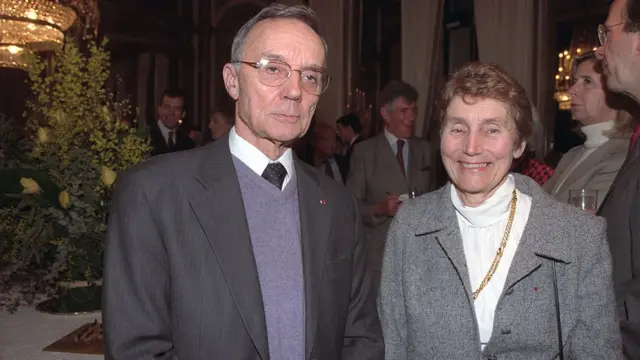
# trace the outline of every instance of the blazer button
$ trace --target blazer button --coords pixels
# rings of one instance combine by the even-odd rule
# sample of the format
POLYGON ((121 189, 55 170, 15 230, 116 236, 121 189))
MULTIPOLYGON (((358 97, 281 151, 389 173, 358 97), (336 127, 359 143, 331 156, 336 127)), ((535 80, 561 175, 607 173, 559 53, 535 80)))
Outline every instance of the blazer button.
POLYGON ((505 291, 505 295, 512 295, 514 291, 513 288, 510 288, 505 291))
POLYGON ((511 334, 511 330, 509 329, 502 329, 501 332, 501 334, 506 335, 507 335, 511 334))

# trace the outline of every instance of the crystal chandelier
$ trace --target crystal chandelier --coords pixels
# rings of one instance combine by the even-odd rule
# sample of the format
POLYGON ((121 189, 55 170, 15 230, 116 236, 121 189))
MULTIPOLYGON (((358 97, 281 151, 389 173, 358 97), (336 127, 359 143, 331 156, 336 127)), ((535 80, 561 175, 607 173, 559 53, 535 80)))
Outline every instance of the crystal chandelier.
POLYGON ((571 104, 571 100, 568 91, 571 85, 572 67, 575 57, 590 51, 595 51, 597 43, 597 26, 590 23, 580 24, 574 29, 573 37, 571 41, 570 48, 564 50, 558 54, 558 68, 555 77, 555 87, 554 98, 558 103, 559 110, 570 110, 571 104))
POLYGON ((22 68, 26 66, 22 56, 28 51, 48 51, 53 50, 63 42, 64 32, 70 28, 76 20, 77 14, 74 8, 54 0, 0 0, 0 66, 22 68))

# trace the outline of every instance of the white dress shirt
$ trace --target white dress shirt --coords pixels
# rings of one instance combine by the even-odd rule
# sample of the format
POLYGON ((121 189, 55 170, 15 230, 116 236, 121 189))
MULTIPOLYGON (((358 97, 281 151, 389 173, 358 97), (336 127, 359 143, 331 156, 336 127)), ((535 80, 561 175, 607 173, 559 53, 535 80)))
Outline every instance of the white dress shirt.
POLYGON ((173 131, 173 135, 174 145, 176 141, 176 130, 178 129, 170 129, 160 120, 157 121, 158 128, 159 128, 164 139, 167 144, 169 143, 169 133, 173 131))
MULTIPOLYGON (((399 138, 392 134, 385 128, 384 131, 385 136, 390 144, 392 149, 395 156, 397 156, 398 149, 397 142, 399 138)), ((407 171, 409 154, 409 143, 408 139, 399 139, 404 141, 403 152, 402 157, 403 155, 405 176, 407 175, 407 171)))
POLYGON ((287 171, 287 175, 286 175, 282 185, 282 190, 286 186, 295 170, 293 159, 292 150, 289 148, 282 154, 280 158, 274 161, 270 159, 262 152, 237 134, 234 125, 229 132, 229 145, 231 154, 235 156, 257 174, 261 177, 268 164, 275 162, 279 162, 284 166, 287 171))
MULTIPOLYGON (((462 239, 470 279, 471 291, 476 291, 487 274, 502 240, 509 217, 512 193, 515 188, 515 181, 512 175, 508 175, 506 180, 491 197, 476 207, 468 207, 463 205, 454 186, 451 186, 451 197, 455 208, 462 239)), ((531 197, 516 190, 518 199, 513 223, 503 255, 493 276, 474 302, 474 306, 479 329, 482 350, 488 342, 492 333, 496 306, 502 293, 509 270, 531 210, 531 197)))

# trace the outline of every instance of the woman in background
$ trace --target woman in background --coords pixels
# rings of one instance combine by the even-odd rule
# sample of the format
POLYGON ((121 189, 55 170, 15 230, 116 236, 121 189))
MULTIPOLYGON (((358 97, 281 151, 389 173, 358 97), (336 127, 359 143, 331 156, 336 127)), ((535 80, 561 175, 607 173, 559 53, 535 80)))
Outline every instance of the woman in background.
POLYGON ((594 52, 589 52, 575 58, 572 71, 573 84, 570 88, 572 118, 582 124, 581 131, 586 137, 584 144, 573 148, 563 155, 552 177, 544 186, 544 190, 560 201, 566 203, 569 199, 569 190, 591 189, 598 191, 597 207, 601 205, 628 153, 629 141, 633 128, 631 115, 627 111, 619 109, 624 106, 625 96, 609 92, 606 87, 601 61, 596 58, 594 52))

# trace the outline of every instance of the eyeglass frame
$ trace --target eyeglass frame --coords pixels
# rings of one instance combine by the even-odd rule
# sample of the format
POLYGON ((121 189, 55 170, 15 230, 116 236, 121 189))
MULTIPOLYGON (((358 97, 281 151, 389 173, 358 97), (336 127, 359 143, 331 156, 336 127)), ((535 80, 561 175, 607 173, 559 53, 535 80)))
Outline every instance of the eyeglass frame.
POLYGON ((597 33, 598 39, 600 46, 604 46, 607 40, 608 34, 611 28, 617 26, 626 24, 626 21, 622 21, 622 22, 610 25, 603 24, 599 24, 597 29, 597 33))
MULTIPOLYGON (((282 83, 275 85, 270 85, 260 81, 263 85, 271 87, 277 87, 283 85, 286 81, 290 79, 292 72, 299 72, 301 77, 303 72, 308 70, 321 73, 326 79, 326 84, 323 88, 319 93, 313 93, 308 90, 303 86, 301 86, 305 91, 313 95, 317 95, 318 96, 325 92, 328 88, 331 80, 331 76, 327 74, 324 69, 313 68, 309 68, 293 69, 291 65, 283 61, 266 59, 262 59, 256 62, 238 60, 236 61, 231 61, 232 64, 244 64, 249 66, 259 71, 263 67, 271 63, 278 64, 286 66, 289 70, 288 74, 283 79, 282 83)), ((261 76, 258 76, 259 81, 261 76)))

